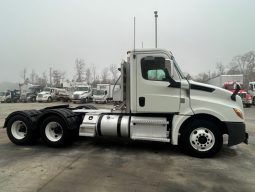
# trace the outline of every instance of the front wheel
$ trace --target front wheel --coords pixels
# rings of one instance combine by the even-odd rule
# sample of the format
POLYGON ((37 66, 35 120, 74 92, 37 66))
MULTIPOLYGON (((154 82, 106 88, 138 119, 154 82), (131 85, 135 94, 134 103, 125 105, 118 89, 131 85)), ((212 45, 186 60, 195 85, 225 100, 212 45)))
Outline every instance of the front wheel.
POLYGON ((54 147, 60 147, 64 146, 70 142, 72 138, 72 133, 70 130, 69 131, 67 126, 64 122, 63 119, 57 116, 48 116, 43 122, 41 128, 41 136, 44 143, 49 146, 54 147))
POLYGON ((251 106, 251 104, 245 104, 246 109, 247 108, 250 108, 251 106))
POLYGON ((47 102, 50 102, 48 103, 52 102, 52 98, 50 97, 48 97, 47 102))
POLYGON ((185 152, 192 156, 203 158, 215 156, 214 155, 219 152, 222 147, 223 143, 223 139, 221 131, 219 129, 213 122, 205 120, 195 120, 186 126, 181 134, 180 142, 182 147, 185 152))

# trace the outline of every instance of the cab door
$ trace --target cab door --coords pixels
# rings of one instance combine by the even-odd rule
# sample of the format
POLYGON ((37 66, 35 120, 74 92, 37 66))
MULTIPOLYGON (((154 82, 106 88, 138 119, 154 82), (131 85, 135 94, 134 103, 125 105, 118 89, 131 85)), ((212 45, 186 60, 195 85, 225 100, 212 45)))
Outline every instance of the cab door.
POLYGON ((137 97, 137 112, 152 113, 172 113, 179 112, 180 104, 180 96, 181 92, 180 87, 180 78, 174 67, 173 63, 170 59, 169 56, 162 53, 163 54, 152 54, 154 55, 146 54, 138 54, 136 62, 137 70, 137 91, 136 89, 137 97))

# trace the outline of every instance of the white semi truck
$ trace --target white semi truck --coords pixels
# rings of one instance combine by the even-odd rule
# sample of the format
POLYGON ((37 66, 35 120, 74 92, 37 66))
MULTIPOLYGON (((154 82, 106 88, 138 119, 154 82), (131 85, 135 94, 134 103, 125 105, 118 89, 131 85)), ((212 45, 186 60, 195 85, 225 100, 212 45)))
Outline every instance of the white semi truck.
POLYGON ((93 101, 96 103, 107 103, 108 101, 112 101, 113 99, 114 92, 120 89, 120 85, 103 84, 97 84, 97 89, 93 95, 93 101))
POLYGON ((73 92, 72 99, 73 103, 86 103, 92 100, 92 90, 91 85, 84 85, 80 84, 75 87, 75 92, 73 92))
POLYGON ((119 109, 113 110, 108 110, 96 109, 91 106, 82 106, 75 108, 71 108, 67 105, 63 106, 50 107, 39 110, 33 110, 17 111, 10 114, 6 119, 4 125, 7 129, 7 133, 10 140, 17 145, 24 145, 32 143, 41 137, 42 141, 49 146, 57 147, 66 145, 72 141, 79 132, 79 136, 92 137, 97 137, 108 136, 125 138, 129 138, 133 140, 144 140, 170 143, 173 145, 181 145, 184 151, 193 156, 200 157, 210 157, 216 154, 221 148, 223 144, 223 134, 228 134, 228 146, 236 145, 243 142, 248 143, 248 134, 245 129, 244 114, 241 98, 237 95, 238 89, 233 93, 218 87, 187 80, 181 71, 171 52, 163 49, 139 49, 128 53, 127 61, 121 64, 121 73, 122 93, 123 103, 119 109))

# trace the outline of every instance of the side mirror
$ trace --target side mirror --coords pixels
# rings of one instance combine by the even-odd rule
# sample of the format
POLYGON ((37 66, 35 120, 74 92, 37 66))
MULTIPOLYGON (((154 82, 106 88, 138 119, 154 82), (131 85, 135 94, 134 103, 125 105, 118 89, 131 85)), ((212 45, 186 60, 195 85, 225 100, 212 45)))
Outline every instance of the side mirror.
POLYGON ((232 95, 231 94, 231 99, 234 101, 236 101, 236 96, 240 90, 241 88, 240 84, 236 82, 235 85, 236 83, 236 88, 232 95))

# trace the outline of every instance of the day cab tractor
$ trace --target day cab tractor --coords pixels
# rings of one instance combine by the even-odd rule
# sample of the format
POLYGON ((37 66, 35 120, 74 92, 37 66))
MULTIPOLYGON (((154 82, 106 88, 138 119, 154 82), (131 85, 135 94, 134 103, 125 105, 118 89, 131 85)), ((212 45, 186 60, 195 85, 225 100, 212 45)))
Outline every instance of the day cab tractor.
POLYGON ((60 147, 68 144, 75 139, 77 135, 87 137, 101 137, 106 136, 124 138, 128 138, 132 140, 139 140, 163 142, 178 145, 188 154, 198 157, 210 157, 219 152, 223 144, 223 135, 228 134, 228 146, 236 145, 243 142, 248 144, 248 133, 246 133, 243 107, 241 98, 237 95, 238 89, 233 93, 218 87, 187 80, 183 74, 172 53, 166 50, 165 49, 138 49, 128 52, 127 59, 121 63, 121 77, 122 103, 119 107, 112 110, 100 109, 96 109, 90 105, 85 105, 74 108, 67 105, 61 106, 50 107, 39 110, 31 110, 17 111, 10 114, 5 120, 4 127, 7 128, 7 133, 10 140, 17 145, 25 145, 33 143, 39 138, 47 145, 53 147, 60 147))
MULTIPOLYGON (((243 105, 246 107, 251 107, 253 100, 252 95, 248 93, 243 88, 243 84, 239 83, 238 84, 240 85, 240 89, 238 93, 239 96, 241 97, 243 105)), ((224 88, 228 90, 233 93, 235 90, 236 82, 232 81, 229 81, 224 83, 224 88)))
POLYGON ((13 90, 9 90, 5 92, 2 92, 0 98, 1 103, 16 103, 20 101, 20 90, 16 90, 17 89, 13 90))

